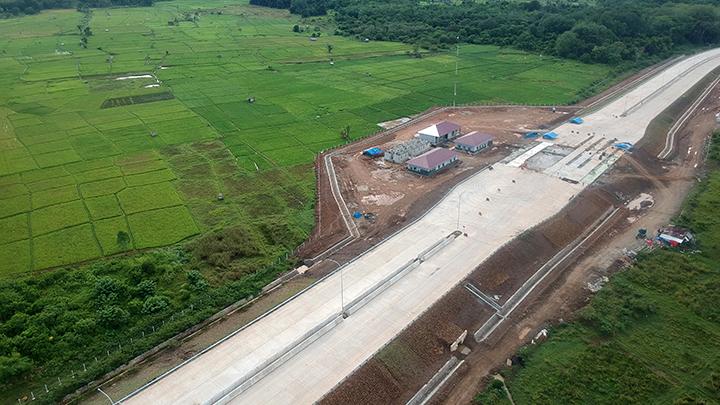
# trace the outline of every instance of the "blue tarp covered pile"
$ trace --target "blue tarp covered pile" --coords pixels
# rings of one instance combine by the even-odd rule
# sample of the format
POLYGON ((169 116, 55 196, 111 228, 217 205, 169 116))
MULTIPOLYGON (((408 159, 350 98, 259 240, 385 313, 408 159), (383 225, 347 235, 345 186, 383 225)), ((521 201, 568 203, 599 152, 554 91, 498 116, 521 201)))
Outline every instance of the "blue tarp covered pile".
POLYGON ((378 157, 383 155, 384 154, 383 150, 377 147, 372 147, 374 148, 370 148, 363 151, 363 155, 371 157, 378 157))
POLYGON ((553 132, 548 132, 543 135, 543 137, 544 139, 553 140, 557 139, 559 135, 557 133, 553 132))
POLYGON ((574 117, 576 118, 572 118, 569 122, 575 124, 581 124, 585 121, 583 119, 579 117, 574 117))
POLYGON ((538 132, 529 132, 524 135, 525 140, 526 139, 534 139, 539 137, 540 135, 540 133, 538 132))

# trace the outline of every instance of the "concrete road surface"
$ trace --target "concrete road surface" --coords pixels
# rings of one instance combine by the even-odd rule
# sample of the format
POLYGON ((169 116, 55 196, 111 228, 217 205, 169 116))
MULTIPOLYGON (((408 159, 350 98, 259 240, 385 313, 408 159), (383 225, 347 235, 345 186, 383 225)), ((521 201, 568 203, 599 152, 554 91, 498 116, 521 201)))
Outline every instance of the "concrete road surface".
MULTIPOLYGON (((496 165, 494 169, 480 172, 459 185, 422 218, 345 267, 342 272, 345 302, 350 302, 437 242, 458 229, 468 236, 459 236, 397 281, 368 303, 332 328, 254 384, 237 389, 238 384, 255 372, 278 353, 286 352, 317 326, 340 312, 340 273, 336 273, 275 311, 150 385, 122 400, 128 404, 183 404, 220 403, 254 404, 311 403, 319 399, 375 353, 495 251, 516 236, 560 211, 569 201, 613 162, 600 154, 611 139, 634 142, 641 138, 649 121, 720 64, 720 50, 712 50, 681 61, 600 110, 587 116, 581 125, 565 124, 555 130, 561 136, 554 142, 574 147, 579 158, 568 164, 572 157, 544 171, 527 170, 518 159, 496 165), (564 173, 586 180, 575 184, 562 180, 564 173)), ((523 161, 532 156, 520 156, 523 161)))

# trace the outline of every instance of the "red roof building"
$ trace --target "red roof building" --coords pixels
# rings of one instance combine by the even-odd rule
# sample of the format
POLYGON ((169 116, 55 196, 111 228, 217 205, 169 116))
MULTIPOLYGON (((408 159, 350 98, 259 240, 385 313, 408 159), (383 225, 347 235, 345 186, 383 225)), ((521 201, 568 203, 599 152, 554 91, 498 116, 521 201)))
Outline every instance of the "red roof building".
POLYGON ((454 151, 443 148, 436 148, 427 152, 408 161, 407 166, 408 170, 424 175, 432 175, 450 166, 458 161, 458 156, 454 151))
POLYGON ((477 131, 473 131, 456 139, 455 141, 456 149, 473 154, 492 146, 494 138, 492 134, 481 133, 477 131))

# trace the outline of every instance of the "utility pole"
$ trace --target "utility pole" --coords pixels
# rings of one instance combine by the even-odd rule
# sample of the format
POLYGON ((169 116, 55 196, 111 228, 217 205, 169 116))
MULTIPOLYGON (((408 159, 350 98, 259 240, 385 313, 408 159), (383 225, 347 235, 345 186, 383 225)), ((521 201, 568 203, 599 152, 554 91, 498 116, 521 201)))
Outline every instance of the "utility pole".
POLYGON ((340 263, 333 259, 324 259, 331 262, 332 262, 338 266, 340 279, 340 287, 341 309, 341 314, 343 318, 344 319, 348 317, 348 315, 345 310, 344 303, 344 290, 343 271, 343 267, 340 263))
POLYGON ((456 227, 458 231, 460 228, 460 218, 461 200, 461 196, 463 195, 459 195, 458 198, 457 217, 457 223, 456 227))
POLYGON ((455 78, 454 82, 453 99, 453 107, 457 106, 456 105, 457 88, 458 72, 459 50, 459 36, 457 36, 456 39, 456 50, 455 71, 455 78))
POLYGON ((460 221, 461 203, 462 199, 465 194, 466 193, 470 191, 471 190, 468 190, 461 192, 458 196, 457 219, 457 230, 460 231, 460 221))

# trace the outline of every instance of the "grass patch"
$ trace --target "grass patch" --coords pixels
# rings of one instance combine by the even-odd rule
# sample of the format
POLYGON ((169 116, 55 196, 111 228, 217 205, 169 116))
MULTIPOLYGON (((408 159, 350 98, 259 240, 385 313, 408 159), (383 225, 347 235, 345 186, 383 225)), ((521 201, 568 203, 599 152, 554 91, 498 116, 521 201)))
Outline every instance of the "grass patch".
POLYGON ((125 214, 131 214, 154 209, 178 205, 183 203, 170 182, 161 183, 134 187, 130 187, 118 193, 118 198, 125 214))
POLYGON ((125 181, 127 185, 131 187, 157 183, 166 182, 177 179, 175 175, 171 170, 167 169, 160 169, 160 170, 138 174, 125 177, 125 181))
POLYGON ((39 235, 51 232, 66 227, 88 222, 88 215, 82 201, 78 200, 71 202, 59 204, 35 210, 31 214, 31 226, 33 235, 39 235))
POLYGON ((198 233, 199 231, 187 208, 180 206, 136 213, 128 216, 128 220, 136 248, 144 248, 162 246, 178 242, 198 233))
POLYGON ((36 210, 48 206, 73 201, 80 198, 77 187, 76 185, 69 185, 56 188, 34 192, 32 194, 32 207, 36 210))
POLYGON ((174 99, 174 95, 170 92, 158 92, 160 93, 155 93, 133 96, 128 96, 106 99, 100 107, 104 109, 109 108, 125 106, 136 104, 150 103, 174 99))
POLYGON ((107 195, 98 197, 85 199, 84 201, 90 214, 91 219, 96 220, 114 217, 123 215, 123 212, 115 195, 107 195))
POLYGON ((29 237, 28 214, 21 214, 14 216, 0 219, 0 237, 0 245, 28 238, 29 237))
POLYGON ((5 217, 14 215, 19 213, 31 211, 31 204, 30 195, 20 195, 15 197, 0 200, 0 217, 5 217))
POLYGON ((29 239, 27 239, 5 244, 0 247, 0 274, 6 275, 24 272, 30 270, 31 262, 32 259, 29 239))
POLYGON ((98 257, 102 254, 93 233, 91 224, 83 224, 81 225, 64 229, 33 238, 33 247, 34 267, 40 269, 74 263, 98 257))
POLYGON ((118 243, 118 232, 124 232, 129 234, 129 230, 126 222, 125 217, 114 217, 93 222, 95 233, 102 249, 103 255, 108 255, 118 253, 133 248, 132 238, 127 244, 118 243))
POLYGON ((126 185, 123 178, 113 178, 111 179, 103 180, 90 183, 82 184, 79 187, 81 194, 84 198, 88 198, 118 193, 126 187, 126 185))

